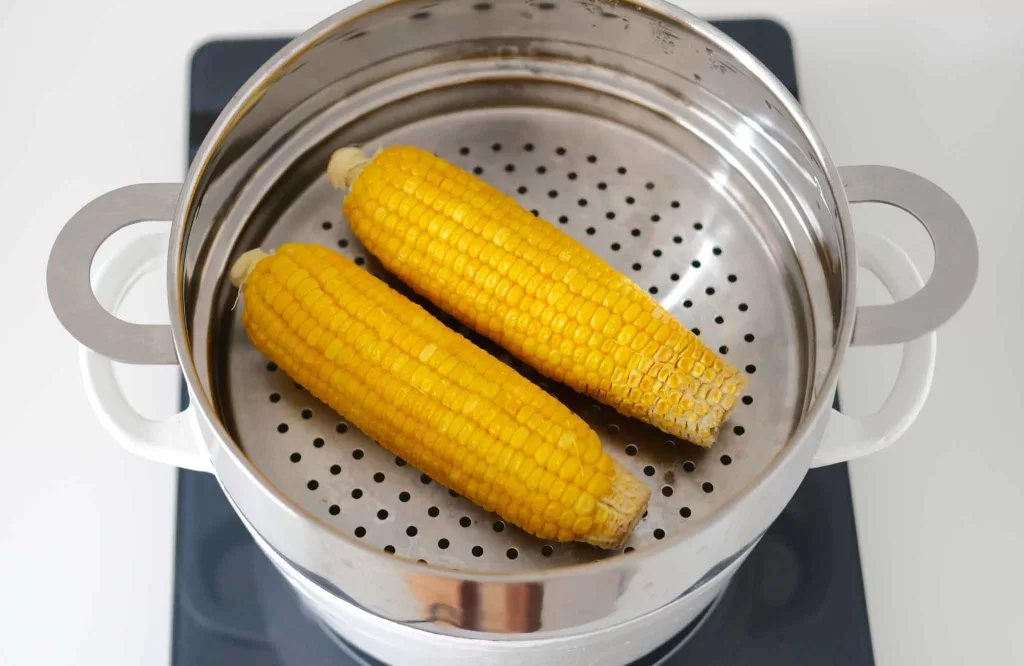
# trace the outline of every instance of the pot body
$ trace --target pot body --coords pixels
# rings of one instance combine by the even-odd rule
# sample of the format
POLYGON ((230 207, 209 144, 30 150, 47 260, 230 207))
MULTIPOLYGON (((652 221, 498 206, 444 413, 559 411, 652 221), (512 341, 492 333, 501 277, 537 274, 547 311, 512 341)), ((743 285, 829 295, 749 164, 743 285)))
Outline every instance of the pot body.
MULTIPOLYGON (((329 631, 336 633, 351 645, 389 665, 407 665, 433 663, 426 655, 443 655, 444 663, 459 666, 619 666, 632 663, 664 644, 686 627, 691 632, 698 631, 715 604, 750 551, 751 547, 699 588, 659 609, 641 617, 596 631, 565 632, 558 636, 535 637, 524 636, 521 640, 462 638, 421 631, 413 626, 382 619, 350 604, 342 604, 280 560, 271 557, 307 607, 329 631)), ((503 606, 507 599, 494 599, 503 606)))
MULTIPOLYGON (((261 548, 294 590, 306 609, 329 631, 388 665, 408 665, 430 663, 439 660, 459 666, 493 665, 538 666, 619 666, 633 662, 667 642, 685 627, 694 633, 700 629, 714 605, 753 548, 754 544, 699 587, 668 605, 644 616, 597 631, 567 631, 552 635, 500 635, 487 638, 445 635, 422 630, 413 623, 395 622, 367 612, 353 604, 339 603, 336 596, 326 591, 279 556, 250 526, 250 531, 261 548)), ((476 604, 499 607, 504 613, 514 605, 530 603, 530 595, 519 594, 499 598, 477 599, 476 604)), ((434 609, 439 617, 455 618, 460 611, 452 607, 434 609)))
MULTIPOLYGON (((836 167, 799 106, 760 63, 713 27, 665 2, 646 5, 444 1, 425 9, 413 3, 364 0, 312 28, 269 61, 232 100, 204 142, 184 184, 136 185, 109 193, 84 207, 66 226, 53 246, 47 276, 49 297, 59 319, 80 342, 88 396, 117 441, 143 456, 214 473, 249 530, 311 608, 328 626, 363 649, 395 666, 419 663, 436 651, 457 664, 620 664, 655 648, 705 609, 792 496, 810 466, 850 459, 892 444, 917 416, 931 383, 937 327, 964 304, 978 271, 976 240, 963 212, 941 189, 917 176, 888 167, 836 167), (549 558, 519 556, 515 564, 498 559, 416 562, 418 543, 406 543, 406 557, 391 557, 325 515, 327 499, 311 498, 291 467, 273 462, 281 442, 264 435, 268 410, 254 408, 248 389, 262 382, 232 310, 233 294, 224 276, 235 257, 255 245, 280 242, 331 224, 322 216, 341 206, 327 196, 322 170, 332 149, 348 143, 408 141, 459 155, 487 153, 497 166, 501 143, 484 138, 492 131, 521 144, 524 131, 543 137, 553 160, 579 152, 581 161, 564 167, 569 179, 598 160, 589 147, 604 146, 603 160, 627 157, 708 207, 702 213, 733 221, 720 231, 763 304, 766 344, 758 377, 769 377, 750 414, 758 445, 729 440, 734 455, 698 461, 712 478, 686 486, 694 507, 652 503, 652 518, 675 521, 669 535, 639 535, 636 551, 612 558, 569 549, 549 558), (882 411, 856 420, 830 410, 844 353, 850 344, 906 343, 899 378, 882 411), (891 203, 911 213, 930 231, 935 247, 935 269, 925 286, 905 254, 880 239, 853 240, 848 203, 862 201, 891 203), (129 407, 113 380, 113 362, 181 364, 192 399, 188 410, 165 422, 148 422, 129 407), (166 249, 170 326, 140 326, 110 315, 136 274, 153 266, 153 248, 166 249), (152 218, 172 221, 166 241, 133 245, 109 262, 94 293, 87 278, 95 251, 107 236, 127 224, 152 218), (898 303, 856 308, 857 262, 879 275, 898 303)), ((685 230, 665 224, 648 234, 678 245, 685 230)), ((662 300, 683 312, 687 302, 671 293, 662 300)), ((708 256, 721 255, 721 247, 708 243, 708 256)))

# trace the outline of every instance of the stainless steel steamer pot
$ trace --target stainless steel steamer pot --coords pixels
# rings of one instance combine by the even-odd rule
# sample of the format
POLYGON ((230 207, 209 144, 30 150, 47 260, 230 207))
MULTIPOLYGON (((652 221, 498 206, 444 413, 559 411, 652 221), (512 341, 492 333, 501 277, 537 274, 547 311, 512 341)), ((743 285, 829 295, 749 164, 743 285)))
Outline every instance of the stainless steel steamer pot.
POLYGON ((664 2, 626 3, 448 0, 433 3, 363 0, 312 28, 268 61, 232 100, 206 139, 182 184, 140 184, 109 192, 84 207, 57 236, 46 273, 51 304, 63 325, 80 342, 87 393, 102 421, 121 444, 147 458, 213 473, 256 540, 323 623, 370 654, 394 665, 429 663, 441 655, 448 664, 621 664, 652 650, 709 605, 792 495, 809 467, 854 458, 890 444, 909 426, 925 401, 934 365, 935 329, 964 304, 978 272, 976 240, 964 213, 940 188, 906 171, 876 166, 836 168, 804 113, 779 82, 745 50, 708 24, 664 2), (241 251, 297 239, 328 244, 383 274, 349 230, 323 172, 330 152, 343 144, 417 144, 477 172, 607 258, 752 376, 748 400, 737 408, 719 443, 708 451, 680 443, 521 369, 589 420, 611 453, 652 486, 651 508, 623 553, 607 553, 580 545, 546 544, 509 527, 395 459, 266 363, 245 339, 226 274, 241 251), (844 354, 849 345, 904 344, 902 368, 883 409, 869 418, 850 418, 829 409, 844 354), (129 406, 114 379, 113 363, 181 364, 192 400, 188 409, 167 421, 147 421, 129 406), (855 244, 848 204, 863 201, 891 203, 917 218, 933 238, 934 271, 925 286, 904 252, 870 235, 855 244), (111 315, 128 286, 165 256, 170 325, 130 324, 111 315), (95 251, 115 230, 141 220, 171 220, 169 234, 142 236, 105 263, 94 293, 89 277, 95 251), (897 300, 893 305, 855 307, 857 262, 878 274, 897 300))

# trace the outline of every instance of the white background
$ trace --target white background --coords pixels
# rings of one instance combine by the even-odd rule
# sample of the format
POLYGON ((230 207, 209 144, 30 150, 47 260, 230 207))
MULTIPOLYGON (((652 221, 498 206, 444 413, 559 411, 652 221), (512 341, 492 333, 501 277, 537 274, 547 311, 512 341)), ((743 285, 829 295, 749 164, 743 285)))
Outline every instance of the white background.
MULTIPOLYGON (((76 345, 54 319, 45 297, 44 268, 51 242, 64 221, 88 200, 112 188, 137 181, 180 181, 185 169, 187 71, 191 50, 210 37, 289 34, 300 31, 341 7, 339 2, 249 2, 96 0, 78 3, 0 0, 0 222, 4 240, 0 250, 0 369, 0 664, 161 664, 169 661, 175 472, 124 453, 111 442, 90 412, 79 378, 76 345)), ((883 163, 913 170, 941 184, 961 203, 976 226, 981 248, 981 275, 969 305, 941 331, 934 389, 920 419, 897 447, 851 466, 875 654, 880 666, 1024 663, 1024 612, 1021 608, 1024 549, 1024 452, 1017 378, 1024 373, 1021 296, 1024 292, 1024 130, 1024 4, 1016 0, 778 0, 774 2, 695 0, 685 7, 703 16, 769 15, 783 21, 794 36, 804 103, 838 164, 883 163)), ((899 352, 857 349, 844 378, 845 401, 857 412, 879 405, 899 352)), ((902 216, 857 207, 858 226, 890 230, 929 271, 928 239, 902 216)), ((164 303, 159 278, 135 305, 152 322, 164 303)), ((175 395, 157 389, 146 410, 165 414, 175 395)))

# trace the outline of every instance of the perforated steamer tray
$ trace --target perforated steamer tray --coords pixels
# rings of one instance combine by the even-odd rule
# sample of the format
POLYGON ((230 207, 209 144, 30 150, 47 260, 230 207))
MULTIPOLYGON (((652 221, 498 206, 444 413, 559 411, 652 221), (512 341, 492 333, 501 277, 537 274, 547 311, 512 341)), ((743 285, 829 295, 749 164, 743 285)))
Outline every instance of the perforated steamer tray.
MULTIPOLYGON (((526 107, 480 109, 432 117, 378 138, 383 145, 410 144, 429 150, 479 175, 583 243, 642 286, 713 348, 752 377, 749 388, 713 447, 703 450, 620 414, 542 376, 416 296, 384 271, 353 235, 342 214, 342 196, 322 176, 295 198, 261 243, 264 249, 295 241, 319 243, 336 249, 427 307, 443 321, 519 371, 578 413, 598 432, 607 451, 649 485, 652 495, 647 513, 624 549, 625 553, 693 528, 749 485, 783 447, 803 407, 806 359, 800 352, 796 308, 747 204, 732 199, 719 174, 702 170, 681 155, 624 126, 572 112, 526 107)), ((251 346, 240 323, 240 306, 229 331, 229 352, 225 376, 230 397, 228 418, 247 455, 275 486, 321 520, 388 553, 441 566, 479 570, 539 569, 585 562, 617 554, 582 544, 562 544, 536 539, 437 484, 377 444, 293 382, 251 346)))

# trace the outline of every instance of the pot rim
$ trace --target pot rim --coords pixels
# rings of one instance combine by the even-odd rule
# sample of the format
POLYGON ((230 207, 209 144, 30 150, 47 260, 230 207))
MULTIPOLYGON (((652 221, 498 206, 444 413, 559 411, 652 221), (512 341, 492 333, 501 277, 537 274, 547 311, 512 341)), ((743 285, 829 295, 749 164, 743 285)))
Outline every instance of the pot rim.
MULTIPOLYGON (((279 505, 336 548, 354 548, 369 553, 405 573, 454 580, 498 584, 535 583, 618 570, 639 559, 665 553, 699 537, 709 527, 734 518, 745 509, 755 489, 770 483, 807 447, 819 444, 810 434, 831 404, 832 397, 853 331, 856 291, 856 256, 848 202, 838 170, 821 139, 797 101, 782 83, 746 49, 709 23, 664 0, 640 0, 637 4, 645 11, 683 25, 742 63, 782 104, 812 148, 825 173, 828 187, 835 199, 843 255, 844 287, 831 363, 819 390, 779 455, 753 480, 746 490, 727 501, 716 513, 704 520, 704 529, 654 543, 630 557, 611 557, 587 563, 510 573, 467 569, 454 570, 389 556, 339 531, 309 513, 282 493, 252 464, 220 420, 200 381, 185 326, 182 289, 185 242, 184 221, 196 198, 196 190, 218 144, 232 127, 237 116, 259 99, 263 88, 309 49, 336 32, 345 23, 390 4, 393 0, 362 0, 326 18, 295 38, 259 68, 230 100, 203 141, 186 175, 172 222, 168 262, 167 294, 172 314, 170 326, 181 369, 203 421, 229 453, 230 462, 251 482, 259 485, 279 505)), ((259 534, 259 525, 232 498, 232 505, 259 534)), ((308 572, 264 538, 274 551, 301 572, 308 572)), ((230 499, 232 494, 220 474, 216 474, 230 499)), ((223 464, 219 455, 213 459, 214 471, 223 464)), ((723 561, 729 560, 734 553, 723 554, 723 561)))

